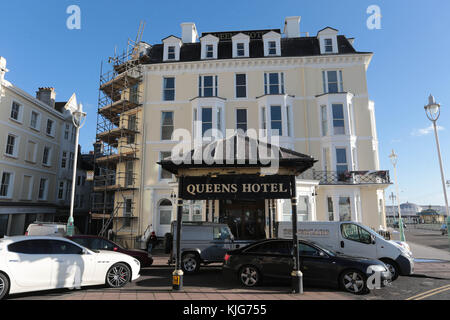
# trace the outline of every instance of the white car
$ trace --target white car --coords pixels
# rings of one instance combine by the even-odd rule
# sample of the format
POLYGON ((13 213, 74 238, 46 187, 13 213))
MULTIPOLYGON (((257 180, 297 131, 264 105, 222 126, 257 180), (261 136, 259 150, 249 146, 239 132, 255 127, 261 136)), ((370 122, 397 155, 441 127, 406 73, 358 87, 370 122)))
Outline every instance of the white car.
POLYGON ((85 286, 105 284, 110 287, 119 288, 130 282, 139 278, 140 265, 139 261, 130 256, 121 253, 108 251, 92 251, 64 238, 48 236, 16 236, 0 239, 0 299, 10 294, 61 288, 78 288, 85 286))

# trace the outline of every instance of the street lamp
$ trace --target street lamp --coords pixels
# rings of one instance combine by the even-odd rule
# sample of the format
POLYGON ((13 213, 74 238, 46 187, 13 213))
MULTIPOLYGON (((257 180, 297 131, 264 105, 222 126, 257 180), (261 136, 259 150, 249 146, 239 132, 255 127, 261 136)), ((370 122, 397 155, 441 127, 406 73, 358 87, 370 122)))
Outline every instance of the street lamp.
POLYGON ((394 173, 396 189, 396 194, 398 209, 399 221, 400 241, 406 241, 404 231, 402 218, 400 208, 400 202, 399 195, 397 178, 396 165, 398 161, 398 157, 395 153, 393 149, 391 155, 389 155, 389 157, 394 168, 394 173))
POLYGON ((73 167, 73 176, 72 183, 71 196, 70 213, 67 225, 67 236, 73 236, 74 230, 74 220, 73 216, 74 202, 76 182, 76 175, 78 152, 79 130, 84 125, 86 118, 86 113, 82 111, 82 103, 78 104, 77 109, 71 109, 72 115, 72 120, 74 125, 76 129, 75 146, 74 162, 73 167))
MULTIPOLYGON (((450 220, 448 201, 445 182, 444 174, 441 155, 437 127, 436 123, 440 115, 440 104, 436 103, 434 98, 430 93, 429 100, 429 104, 424 107, 426 114, 428 118, 433 124, 436 142, 437 149, 440 168, 442 183, 443 187, 444 197, 446 207, 447 223, 447 230, 449 230, 450 220)), ((449 242, 450 244, 450 232, 448 232, 449 242)))

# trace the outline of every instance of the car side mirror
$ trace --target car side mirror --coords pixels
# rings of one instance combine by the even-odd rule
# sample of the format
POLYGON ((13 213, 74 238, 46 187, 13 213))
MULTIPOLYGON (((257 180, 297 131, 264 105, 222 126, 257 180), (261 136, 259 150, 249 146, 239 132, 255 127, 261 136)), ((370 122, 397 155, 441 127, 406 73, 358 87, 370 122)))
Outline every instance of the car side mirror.
POLYGON ((371 236, 371 244, 376 244, 376 240, 374 236, 371 236))

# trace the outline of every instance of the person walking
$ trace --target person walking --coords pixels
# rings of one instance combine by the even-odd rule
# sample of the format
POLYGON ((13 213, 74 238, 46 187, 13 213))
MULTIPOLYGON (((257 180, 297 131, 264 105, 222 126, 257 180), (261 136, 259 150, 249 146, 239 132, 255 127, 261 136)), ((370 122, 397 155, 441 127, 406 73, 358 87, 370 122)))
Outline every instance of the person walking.
POLYGON ((154 231, 153 230, 148 240, 147 249, 147 251, 151 254, 154 247, 156 247, 157 243, 157 239, 156 235, 154 231))

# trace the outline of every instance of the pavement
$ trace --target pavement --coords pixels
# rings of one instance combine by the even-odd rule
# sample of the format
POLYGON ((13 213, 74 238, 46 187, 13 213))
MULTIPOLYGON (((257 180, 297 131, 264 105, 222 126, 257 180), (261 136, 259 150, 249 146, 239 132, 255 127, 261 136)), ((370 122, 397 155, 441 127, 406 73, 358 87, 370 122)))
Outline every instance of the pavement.
POLYGON ((406 231, 406 238, 416 259, 415 272, 412 276, 401 276, 388 287, 382 288, 363 295, 355 295, 334 289, 313 287, 304 287, 304 294, 300 295, 291 293, 289 284, 269 283, 256 288, 245 288, 236 283, 224 281, 220 264, 202 267, 199 273, 184 277, 184 286, 182 292, 173 292, 171 286, 171 277, 174 267, 167 264, 168 256, 160 251, 154 252, 154 264, 150 267, 141 270, 141 277, 136 281, 120 289, 110 289, 103 286, 87 287, 77 290, 70 290, 66 289, 22 294, 11 296, 9 300, 196 300, 207 301, 211 300, 234 301, 251 300, 255 301, 272 300, 414 300, 450 300, 450 257, 447 237, 439 236, 436 231, 414 229, 406 231))

